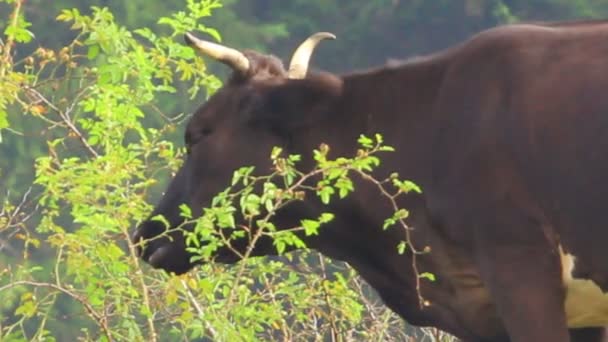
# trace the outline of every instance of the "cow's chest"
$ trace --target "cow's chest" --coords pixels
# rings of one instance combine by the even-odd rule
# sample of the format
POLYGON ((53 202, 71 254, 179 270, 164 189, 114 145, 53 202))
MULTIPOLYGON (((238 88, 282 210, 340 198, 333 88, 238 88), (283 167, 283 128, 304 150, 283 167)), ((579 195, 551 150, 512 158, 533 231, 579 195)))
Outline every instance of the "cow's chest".
POLYGON ((592 280, 573 278, 573 272, 576 266, 576 257, 565 253, 560 250, 562 268, 562 276, 566 290, 566 295, 565 306, 568 326, 572 328, 587 327, 598 327, 608 325, 608 293, 604 293, 592 280))

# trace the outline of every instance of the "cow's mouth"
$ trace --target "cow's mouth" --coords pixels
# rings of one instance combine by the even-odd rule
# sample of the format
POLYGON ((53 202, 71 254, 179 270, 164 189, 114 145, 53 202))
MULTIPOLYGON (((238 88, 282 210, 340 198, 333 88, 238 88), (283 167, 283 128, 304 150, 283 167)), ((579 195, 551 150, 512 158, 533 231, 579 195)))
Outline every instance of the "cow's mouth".
POLYGON ((165 245, 155 250, 146 258, 144 258, 145 261, 153 267, 156 268, 162 268, 163 262, 167 257, 170 252, 170 248, 171 249, 169 245, 165 245))
MULTIPOLYGON (((176 234, 171 238, 167 236, 159 237, 158 235, 164 228, 157 222, 146 222, 135 231, 131 238, 131 240, 135 246, 137 255, 145 262, 155 269, 161 269, 169 273, 182 274, 187 272, 197 265, 204 264, 205 260, 201 260, 194 263, 190 261, 193 255, 186 250, 183 236, 176 234)), ((211 261, 224 264, 233 264, 241 260, 239 256, 229 249, 220 249, 214 253, 211 261)))
POLYGON ((185 247, 181 245, 174 239, 170 239, 167 237, 154 238, 150 239, 145 232, 149 232, 151 227, 148 225, 147 230, 139 227, 132 236, 131 240, 136 246, 136 252, 139 257, 154 268, 163 270, 177 274, 182 274, 187 272, 194 266, 190 261, 190 255, 186 252, 185 247))
POLYGON ((176 246, 174 243, 165 243, 165 244, 154 246, 148 246, 141 258, 147 263, 154 268, 163 270, 167 272, 172 272, 178 275, 186 273, 195 266, 190 261, 190 256, 185 251, 183 247, 176 246))

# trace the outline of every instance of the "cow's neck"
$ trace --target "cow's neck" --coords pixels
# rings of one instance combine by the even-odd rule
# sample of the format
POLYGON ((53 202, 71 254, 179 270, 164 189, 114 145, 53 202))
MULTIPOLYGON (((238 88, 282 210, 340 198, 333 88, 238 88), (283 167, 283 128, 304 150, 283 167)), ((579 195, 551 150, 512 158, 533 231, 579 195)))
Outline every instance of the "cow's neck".
MULTIPOLYGON (((433 109, 443 76, 444 66, 439 60, 429 59, 408 63, 399 67, 378 69, 365 73, 343 76, 343 93, 330 116, 333 120, 317 126, 324 135, 321 140, 329 144, 334 157, 344 154, 348 155, 355 146, 356 137, 362 133, 369 135, 380 133, 384 136, 386 144, 396 148, 396 152, 381 155, 382 165, 377 178, 381 179, 389 172, 398 171, 402 177, 423 183, 429 170, 428 149, 422 147, 430 144, 438 118, 434 116, 433 109)), ((328 210, 337 215, 332 225, 327 227, 318 239, 313 239, 312 245, 327 255, 348 261, 373 285, 392 308, 403 315, 413 317, 405 312, 410 309, 418 306, 416 292, 404 290, 414 288, 410 261, 407 255, 398 256, 396 242, 403 240, 402 231, 397 228, 382 232, 383 220, 393 215, 388 200, 384 201, 372 183, 358 182, 356 191, 347 199, 333 203, 328 210)), ((423 216, 417 216, 425 219, 424 204, 419 199, 413 199, 406 207, 423 216)))
MULTIPOLYGON (((360 134, 372 135, 376 133, 382 134, 386 144, 395 148, 396 152, 380 154, 381 165, 373 175, 378 179, 383 179, 393 172, 399 172, 400 178, 411 180, 424 187, 429 182, 432 153, 428 153, 433 137, 441 119, 433 111, 442 81, 445 65, 441 57, 416 60, 397 67, 386 67, 362 73, 343 76, 343 90, 340 98, 330 109, 325 122, 321 122, 313 129, 303 133, 306 137, 297 144, 305 150, 297 152, 305 153, 311 150, 309 144, 327 143, 331 149, 330 157, 351 156, 358 147, 356 141, 360 134)), ((369 182, 358 182, 356 192, 334 209, 346 213, 355 211, 361 214, 354 222, 367 222, 357 229, 366 230, 359 241, 351 241, 355 244, 365 244, 368 240, 364 234, 376 234, 381 227, 384 220, 394 214, 387 201, 383 201, 374 185, 369 182)), ((344 232, 338 231, 336 239, 351 239, 348 228, 344 232)), ((407 206, 409 210, 414 205, 421 208, 426 206, 415 201, 407 206)), ((398 241, 396 236, 391 237, 389 232, 385 241, 398 241)), ((379 255, 379 259, 385 258, 379 255)))
POLYGON ((417 178, 427 174, 426 169, 428 153, 421 153, 422 147, 430 143, 438 119, 432 111, 440 89, 446 65, 441 58, 427 58, 405 63, 398 67, 386 67, 363 73, 344 76, 343 96, 338 112, 345 117, 339 119, 342 129, 346 129, 343 122, 351 122, 348 128, 352 130, 352 134, 344 135, 348 140, 361 133, 369 135, 380 133, 384 136, 386 143, 398 149, 396 153, 382 157, 388 167, 398 168, 403 165, 404 158, 411 161, 410 166, 417 165, 416 169, 411 168, 401 175, 411 178, 417 178))

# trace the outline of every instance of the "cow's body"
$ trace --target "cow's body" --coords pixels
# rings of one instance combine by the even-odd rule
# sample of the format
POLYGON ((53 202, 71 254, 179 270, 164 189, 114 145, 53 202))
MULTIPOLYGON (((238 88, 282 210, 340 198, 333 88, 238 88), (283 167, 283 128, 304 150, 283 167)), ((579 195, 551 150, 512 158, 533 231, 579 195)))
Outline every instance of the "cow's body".
MULTIPOLYGON (((316 237, 307 239, 309 245, 328 255, 348 262, 375 288, 388 306, 413 324, 439 327, 468 341, 568 341, 568 328, 591 328, 571 332, 574 341, 602 341, 603 326, 608 324, 608 299, 600 289, 608 290, 608 219, 605 215, 608 167, 608 22, 580 22, 576 23, 507 26, 483 32, 463 44, 440 53, 406 63, 345 76, 318 73, 301 80, 289 80, 263 56, 249 53, 250 74, 238 74, 195 114, 186 132, 192 153, 154 213, 164 214, 174 226, 180 223, 175 208, 184 201, 192 207, 207 205, 212 194, 224 188, 237 165, 265 165, 271 145, 281 145, 306 157, 321 141, 331 146, 333 155, 352 155, 358 134, 381 133, 396 153, 382 155, 382 165, 375 174, 379 179, 395 171, 421 186, 423 194, 407 194, 398 204, 410 211, 409 225, 413 227, 413 245, 420 249, 429 245, 431 252, 417 258, 419 271, 435 273, 436 282, 422 281, 421 293, 431 305, 420 309, 410 254, 398 255, 396 245, 405 238, 403 229, 381 230, 382 222, 393 212, 372 184, 358 179, 356 192, 346 199, 324 207, 315 201, 285 209, 276 222, 291 226, 303 217, 315 217, 321 210, 333 212, 337 217, 316 237), (192 137, 213 126, 213 134, 203 142, 192 137), (200 183, 192 184, 193 174, 200 183)), ((155 266, 182 273, 190 267, 180 238, 156 256, 164 244, 150 244, 143 256, 155 266)), ((163 229, 148 221, 141 226, 135 239, 153 237, 163 229)))

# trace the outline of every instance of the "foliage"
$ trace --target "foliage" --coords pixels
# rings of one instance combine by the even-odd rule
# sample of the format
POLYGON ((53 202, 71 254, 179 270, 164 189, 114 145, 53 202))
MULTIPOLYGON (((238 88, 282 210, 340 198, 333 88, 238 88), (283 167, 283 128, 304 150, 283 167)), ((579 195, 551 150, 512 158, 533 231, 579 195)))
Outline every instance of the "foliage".
POLYGON ((20 74, 15 73, 11 73, 11 68, 13 64, 12 57, 12 49, 15 43, 26 43, 30 41, 32 37, 32 33, 26 29, 31 24, 24 20, 21 10, 21 2, 17 1, 13 11, 10 16, 10 23, 4 31, 5 40, 0 43, 0 90, 3 90, 0 94, 0 143, 2 140, 2 129, 8 128, 7 108, 12 102, 12 98, 11 93, 16 91, 14 84, 18 84, 23 81, 20 74))

